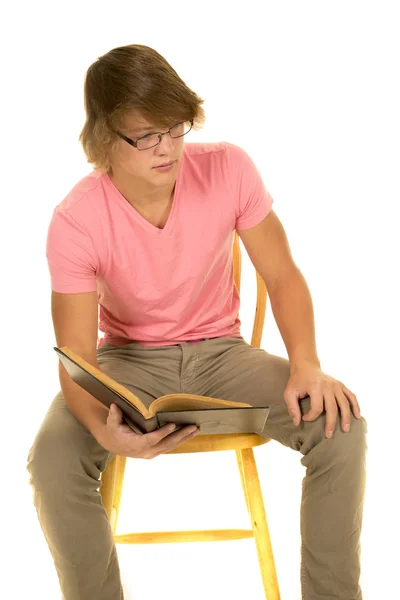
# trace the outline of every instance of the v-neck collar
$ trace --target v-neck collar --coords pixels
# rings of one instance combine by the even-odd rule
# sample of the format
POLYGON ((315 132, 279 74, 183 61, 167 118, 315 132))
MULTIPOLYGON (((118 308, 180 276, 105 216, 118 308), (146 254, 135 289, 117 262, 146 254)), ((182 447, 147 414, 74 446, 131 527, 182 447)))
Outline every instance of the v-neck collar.
POLYGON ((184 161, 184 152, 183 152, 179 167, 174 190, 172 206, 167 220, 163 229, 161 229, 152 224, 146 219, 131 205, 114 184, 107 173, 104 173, 103 177, 106 184, 113 194, 118 200, 120 204, 124 206, 126 211, 144 228, 150 233, 159 237, 172 235, 172 230, 176 217, 177 207, 179 199, 180 186, 182 177, 182 169, 184 161))

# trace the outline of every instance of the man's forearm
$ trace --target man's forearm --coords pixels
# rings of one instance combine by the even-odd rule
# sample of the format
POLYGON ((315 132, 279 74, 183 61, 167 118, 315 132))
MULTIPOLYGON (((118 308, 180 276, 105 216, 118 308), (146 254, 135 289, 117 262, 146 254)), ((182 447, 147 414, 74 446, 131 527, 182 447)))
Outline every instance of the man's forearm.
POLYGON ((269 294, 273 314, 288 353, 291 372, 303 363, 313 363, 320 368, 320 363, 317 353, 316 346, 314 314, 311 295, 307 284, 301 271, 297 269, 279 284, 269 294))
MULTIPOLYGON (((81 424, 85 426, 98 441, 101 433, 106 425, 108 414, 108 408, 84 389, 74 382, 61 364, 59 369, 61 390, 63 393, 64 399, 70 411, 78 420, 81 424)), ((97 364, 93 365, 100 368, 97 364)))

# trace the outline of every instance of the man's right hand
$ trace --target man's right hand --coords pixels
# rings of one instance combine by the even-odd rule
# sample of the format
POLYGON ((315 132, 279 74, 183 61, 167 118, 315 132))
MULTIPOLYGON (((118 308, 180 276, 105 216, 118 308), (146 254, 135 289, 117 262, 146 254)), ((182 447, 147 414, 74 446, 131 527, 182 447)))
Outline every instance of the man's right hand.
POLYGON ((199 429, 195 426, 187 426, 180 429, 173 433, 176 425, 170 424, 166 425, 152 432, 144 434, 136 434, 127 424, 123 422, 123 414, 120 408, 115 404, 110 406, 106 424, 96 436, 98 442, 107 450, 117 455, 134 458, 138 458, 151 459, 159 455, 167 452, 186 442, 199 433, 199 429))

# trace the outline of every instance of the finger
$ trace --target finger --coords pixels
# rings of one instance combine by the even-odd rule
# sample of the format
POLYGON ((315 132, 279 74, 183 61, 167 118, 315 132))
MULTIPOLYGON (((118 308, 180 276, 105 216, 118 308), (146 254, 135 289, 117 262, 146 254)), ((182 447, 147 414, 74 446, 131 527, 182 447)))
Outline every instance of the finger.
POLYGON ((326 413, 325 434, 327 438, 331 438, 335 429, 338 413, 338 407, 335 396, 332 390, 328 391, 330 392, 325 392, 325 409, 326 413))
POLYGON ((121 424, 121 423, 123 419, 123 414, 120 408, 114 403, 113 402, 110 406, 108 415, 107 420, 107 424, 115 427, 121 424))
POLYGON ((180 439, 189 433, 189 428, 192 432, 194 426, 187 426, 182 428, 175 431, 177 425, 173 424, 167 424, 152 432, 146 435, 146 440, 149 445, 154 446, 159 443, 167 437, 174 441, 180 439))
MULTIPOLYGON (((191 429, 189 434, 186 430, 186 434, 178 436, 175 434, 170 436, 166 439, 161 442, 156 446, 153 447, 153 449, 156 453, 156 455, 160 454, 165 453, 173 449, 187 441, 199 433, 200 429, 196 427, 195 431, 191 429)), ((190 428, 185 428, 183 429, 187 430, 190 428)), ((177 434, 181 432, 179 431, 177 434)))
POLYGON ((324 407, 323 400, 323 396, 322 392, 316 392, 310 395, 311 401, 310 408, 309 412, 302 416, 304 421, 313 421, 322 414, 324 407))
POLYGON ((196 432, 200 429, 195 425, 191 425, 183 427, 169 436, 165 441, 169 446, 174 447, 187 437, 196 432))
POLYGON ((336 394, 336 399, 340 409, 342 430, 345 432, 350 432, 351 414, 349 401, 347 398, 340 390, 336 394))
POLYGON ((342 388, 343 392, 347 398, 350 403, 354 416, 359 419, 361 418, 361 413, 359 404, 355 394, 350 391, 347 387, 343 385, 342 388))
POLYGON ((287 405, 288 411, 292 419, 295 426, 299 425, 301 421, 301 413, 297 396, 294 392, 288 394, 284 394, 284 399, 287 405))
POLYGON ((169 435, 176 429, 176 425, 172 423, 169 423, 147 434, 145 434, 147 442, 152 446, 156 445, 162 440, 169 435))

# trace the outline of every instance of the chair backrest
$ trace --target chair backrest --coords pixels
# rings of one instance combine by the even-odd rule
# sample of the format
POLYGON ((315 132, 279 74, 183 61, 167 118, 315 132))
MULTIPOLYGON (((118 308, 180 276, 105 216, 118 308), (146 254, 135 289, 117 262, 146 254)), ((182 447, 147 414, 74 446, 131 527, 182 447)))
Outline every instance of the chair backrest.
MULTIPOLYGON (((260 348, 266 313, 267 290, 265 283, 256 270, 255 270, 257 281, 257 293, 255 315, 250 345, 260 348)), ((240 295, 241 274, 242 256, 240 246, 240 238, 236 230, 233 248, 234 280, 239 293, 240 295)))

